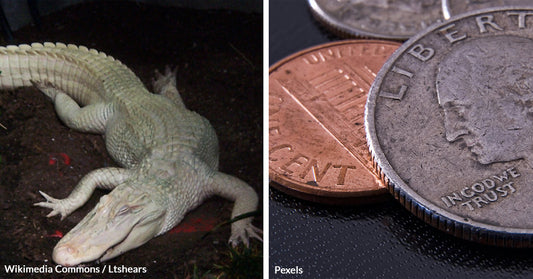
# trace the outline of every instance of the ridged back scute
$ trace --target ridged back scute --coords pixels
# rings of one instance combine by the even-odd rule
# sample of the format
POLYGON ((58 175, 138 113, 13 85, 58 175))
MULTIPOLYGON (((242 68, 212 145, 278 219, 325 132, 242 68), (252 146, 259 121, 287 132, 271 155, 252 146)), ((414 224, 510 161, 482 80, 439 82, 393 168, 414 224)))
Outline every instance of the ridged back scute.
POLYGON ((45 42, 41 43, 23 44, 17 46, 11 45, 4 47, 0 47, 0 88, 11 89, 23 86, 30 86, 37 82, 47 84, 69 95, 81 104, 88 104, 116 97, 120 92, 133 87, 145 87, 130 69, 114 58, 102 52, 82 46, 71 44, 45 42))

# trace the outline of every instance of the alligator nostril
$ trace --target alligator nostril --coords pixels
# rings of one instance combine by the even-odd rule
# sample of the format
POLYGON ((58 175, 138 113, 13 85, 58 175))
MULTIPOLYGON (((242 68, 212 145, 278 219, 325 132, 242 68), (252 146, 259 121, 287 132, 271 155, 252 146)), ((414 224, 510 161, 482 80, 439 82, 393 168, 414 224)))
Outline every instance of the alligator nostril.
POLYGON ((75 257, 78 252, 78 250, 74 248, 69 245, 65 245, 63 246, 59 246, 54 249, 53 254, 52 256, 54 261, 59 264, 64 266, 68 266, 75 265, 70 261, 75 258, 75 257))

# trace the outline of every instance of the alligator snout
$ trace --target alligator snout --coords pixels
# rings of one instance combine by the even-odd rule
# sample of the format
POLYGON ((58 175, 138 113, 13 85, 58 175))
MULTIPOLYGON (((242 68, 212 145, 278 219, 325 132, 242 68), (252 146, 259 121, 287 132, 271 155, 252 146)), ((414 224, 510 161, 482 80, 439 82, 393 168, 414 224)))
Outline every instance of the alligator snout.
POLYGON ((52 256, 54 261, 59 264, 65 266, 70 266, 78 264, 79 261, 76 260, 79 253, 78 249, 75 248, 68 244, 59 246, 56 246, 53 251, 53 255, 52 256))

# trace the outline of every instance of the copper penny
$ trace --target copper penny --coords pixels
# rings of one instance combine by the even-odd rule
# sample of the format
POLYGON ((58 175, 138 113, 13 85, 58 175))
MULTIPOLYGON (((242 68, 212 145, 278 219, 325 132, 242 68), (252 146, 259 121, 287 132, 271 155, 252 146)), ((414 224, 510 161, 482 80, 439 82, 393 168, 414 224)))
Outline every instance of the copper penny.
POLYGON ((376 74, 387 59, 401 45, 395 42, 366 40, 349 40, 325 44, 301 51, 286 58, 271 67, 269 77, 269 174, 275 188, 300 198, 325 203, 346 203, 367 202, 383 197, 387 190, 376 176, 367 145, 364 126, 364 109, 368 92, 376 74))

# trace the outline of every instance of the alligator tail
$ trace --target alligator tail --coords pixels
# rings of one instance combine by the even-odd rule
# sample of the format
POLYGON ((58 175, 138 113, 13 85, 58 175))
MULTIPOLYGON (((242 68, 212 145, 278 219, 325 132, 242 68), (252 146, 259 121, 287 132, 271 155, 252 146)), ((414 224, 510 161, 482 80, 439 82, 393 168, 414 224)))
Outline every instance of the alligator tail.
POLYGON ((30 45, 24 44, 17 46, 0 47, 0 89, 12 89, 35 85, 39 85, 61 91, 69 95, 80 104, 84 105, 99 102, 117 92, 109 92, 117 88, 130 87, 132 82, 137 86, 143 86, 141 82, 128 68, 118 61, 102 52, 82 46, 68 45, 61 43, 34 43, 30 45), (116 84, 117 81, 125 84, 116 84))

